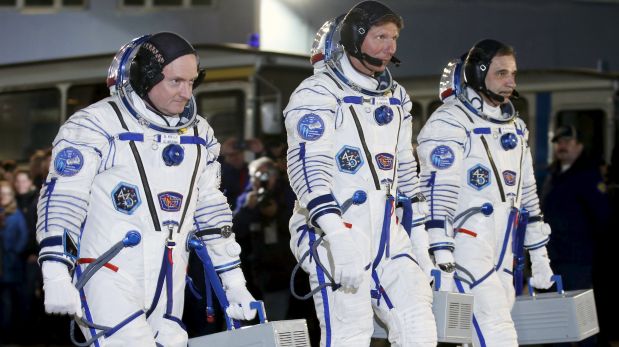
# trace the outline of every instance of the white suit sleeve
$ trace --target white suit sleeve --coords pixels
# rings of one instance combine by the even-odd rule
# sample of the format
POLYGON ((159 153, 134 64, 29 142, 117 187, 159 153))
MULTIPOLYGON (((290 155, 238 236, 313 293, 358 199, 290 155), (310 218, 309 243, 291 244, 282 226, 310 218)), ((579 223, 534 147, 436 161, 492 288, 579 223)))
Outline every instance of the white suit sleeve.
POLYGON ((105 160, 114 149, 113 138, 102 125, 101 116, 92 108, 77 112, 64 123, 54 141, 48 177, 41 190, 38 205, 37 240, 40 246, 39 262, 50 260, 66 264, 69 268, 73 268, 76 256, 81 227, 86 217, 89 203, 91 186, 95 176, 103 166, 107 165, 105 160))
POLYGON ((396 95, 402 102, 402 106, 405 112, 399 134, 397 153, 398 163, 397 171, 398 179, 398 191, 409 198, 413 198, 416 194, 420 192, 419 188, 418 165, 414 155, 412 143, 412 125, 413 117, 410 113, 412 105, 410 99, 404 89, 400 87, 396 91, 396 95))
MULTIPOLYGON (((537 194, 537 187, 533 167, 532 158, 528 144, 528 130, 524 130, 526 143, 525 154, 523 165, 522 205, 529 213, 529 220, 525 235, 524 245, 525 249, 532 250, 540 248, 546 245, 549 241, 550 229, 549 225, 543 222, 543 218, 540 207, 539 198, 537 194)), ((522 123, 523 129, 524 123, 522 123)))
POLYGON ((308 210, 310 223, 316 227, 318 217, 329 215, 329 220, 337 219, 341 220, 341 211, 331 192, 334 163, 332 155, 333 143, 332 139, 335 129, 335 123, 338 101, 328 88, 336 88, 319 79, 320 74, 307 79, 292 93, 288 106, 284 111, 285 123, 287 132, 288 150, 287 156, 289 177, 291 186, 296 195, 301 206, 308 210))
MULTIPOLYGON (((206 160, 206 165, 198 181, 198 195, 194 220, 194 232, 203 231, 209 229, 220 229, 232 226, 232 213, 225 197, 219 189, 221 178, 221 169, 218 160, 220 145, 214 136, 212 128, 207 125, 206 138, 207 143, 205 156, 206 160)), ((205 242, 210 256, 216 271, 220 273, 227 272, 240 266, 240 245, 236 242, 234 234, 217 233, 200 236, 205 242)))
POLYGON ((442 249, 453 250, 454 246, 452 225, 460 189, 460 180, 467 136, 466 131, 460 123, 443 108, 435 112, 422 129, 418 137, 418 154, 421 166, 420 187, 428 202, 429 214, 426 228, 429 234, 431 252, 442 249))

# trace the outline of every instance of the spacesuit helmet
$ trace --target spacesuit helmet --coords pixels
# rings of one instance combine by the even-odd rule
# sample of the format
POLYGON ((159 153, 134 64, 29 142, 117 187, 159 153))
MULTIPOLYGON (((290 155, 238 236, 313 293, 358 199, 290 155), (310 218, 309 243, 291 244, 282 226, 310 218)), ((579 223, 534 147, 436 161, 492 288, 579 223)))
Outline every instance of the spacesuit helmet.
MULTIPOLYGON (((189 54, 197 55, 193 46, 180 36, 170 32, 162 32, 152 35, 145 35, 134 39, 121 47, 113 59, 108 71, 107 82, 111 95, 118 95, 122 103, 122 107, 143 124, 154 129, 167 132, 173 132, 186 127, 195 122, 196 118, 196 110, 195 99, 192 97, 181 115, 181 119, 188 119, 189 121, 184 121, 175 126, 160 125, 139 112, 131 93, 135 92, 141 99, 148 101, 148 93, 156 85, 164 79, 163 70, 165 66, 180 57, 189 54)), ((199 68, 199 63, 196 67, 198 75, 193 84, 194 89, 204 78, 204 70, 199 68)))
MULTIPOLYGON (((464 59, 464 78, 466 85, 477 91, 482 93, 490 98, 500 102, 504 102, 504 97, 493 92, 488 89, 485 83, 486 77, 492 60, 495 56, 514 55, 514 50, 512 47, 492 39, 485 39, 478 42, 469 50, 464 59)), ((518 93, 514 90, 513 95, 517 97, 518 93)))
MULTIPOLYGON (((376 66, 382 65, 381 61, 362 52, 361 47, 366 36, 372 26, 390 22, 394 23, 399 29, 403 29, 403 19, 384 4, 376 1, 364 1, 354 6, 348 13, 343 20, 340 31, 341 40, 340 41, 347 53, 360 60, 376 66)), ((392 57, 391 62, 399 66, 400 61, 396 58, 392 57)))
POLYGON ((314 37, 310 51, 310 63, 315 66, 316 64, 320 64, 324 65, 324 62, 326 54, 327 53, 325 48, 327 41, 327 37, 329 32, 335 29, 336 25, 335 20, 337 19, 333 18, 326 21, 319 29, 316 33, 314 37))
MULTIPOLYGON (((149 37, 140 47, 131 63, 130 70, 130 82, 133 89, 140 97, 144 99, 152 88, 158 83, 164 79, 163 68, 168 64, 180 57, 189 54, 198 55, 192 45, 179 35, 169 32, 160 32, 149 37)), ((197 67, 200 73, 198 77, 203 79, 202 70, 197 67)), ((202 81, 196 81, 194 88, 202 81)))

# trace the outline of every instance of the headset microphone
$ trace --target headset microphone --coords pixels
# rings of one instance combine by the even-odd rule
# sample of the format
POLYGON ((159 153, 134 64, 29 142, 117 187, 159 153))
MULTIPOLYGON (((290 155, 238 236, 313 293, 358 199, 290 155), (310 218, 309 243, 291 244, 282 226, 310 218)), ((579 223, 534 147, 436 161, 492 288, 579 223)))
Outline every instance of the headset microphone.
POLYGON ((485 90, 481 92, 484 93, 490 98, 500 103, 502 103, 505 101, 505 97, 502 96, 493 92, 488 89, 485 90))
POLYGON ((378 66, 379 67, 383 65, 383 61, 380 59, 372 57, 365 53, 362 53, 363 60, 374 66, 378 66))
POLYGON ((397 67, 399 67, 401 63, 401 61, 397 58, 394 56, 393 55, 390 61, 392 63, 397 67))
MULTIPOLYGON (((362 53, 363 59, 364 60, 371 65, 376 66, 382 66, 383 62, 383 61, 377 58, 372 57, 365 53, 362 53)), ((396 67, 400 67, 401 62, 399 59, 394 56, 390 59, 390 62, 394 64, 396 67)))

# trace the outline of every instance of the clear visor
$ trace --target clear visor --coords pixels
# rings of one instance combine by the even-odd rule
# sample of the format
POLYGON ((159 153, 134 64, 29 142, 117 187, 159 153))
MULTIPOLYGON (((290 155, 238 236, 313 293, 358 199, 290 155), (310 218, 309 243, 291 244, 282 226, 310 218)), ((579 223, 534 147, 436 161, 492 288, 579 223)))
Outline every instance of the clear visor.
POLYGON ((310 52, 310 58, 312 65, 324 59, 324 55, 325 55, 324 51, 326 38, 327 34, 335 21, 335 17, 326 21, 316 33, 314 38, 312 44, 310 52))
MULTIPOLYGON (((490 119, 493 118, 484 113, 480 106, 474 106, 468 96, 464 85, 463 62, 460 58, 456 58, 449 61, 443 69, 439 83, 439 98, 444 102, 450 98, 455 97, 459 99, 469 111, 485 119, 490 119)), ((503 119, 494 119, 491 121, 500 122, 508 122, 518 115, 512 103, 509 101, 501 106, 504 115, 505 115, 503 119)))
POLYGON ((313 62, 315 56, 322 56, 324 61, 336 60, 340 57, 344 50, 342 45, 340 43, 340 27, 345 14, 343 14, 325 22, 316 34, 312 45, 311 54, 313 62))
POLYGON ((136 38, 122 46, 113 59, 108 71, 107 80, 107 85, 112 95, 116 93, 121 87, 125 88, 130 87, 129 78, 129 72, 131 63, 138 51, 140 45, 148 39, 151 35, 145 35, 140 37, 136 38))

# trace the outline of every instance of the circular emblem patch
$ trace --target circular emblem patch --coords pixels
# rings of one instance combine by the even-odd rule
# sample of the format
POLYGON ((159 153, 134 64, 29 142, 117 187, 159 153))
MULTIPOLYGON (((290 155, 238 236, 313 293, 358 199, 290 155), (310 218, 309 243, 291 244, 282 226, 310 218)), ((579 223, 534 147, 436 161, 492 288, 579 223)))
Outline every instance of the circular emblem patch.
POLYGON ((302 116, 297 125, 297 129, 299 136, 305 140, 310 141, 314 141, 320 138, 324 134, 325 126, 323 120, 317 114, 309 113, 302 116))
POLYGON ((432 151, 430 156, 430 160, 433 166, 439 169, 446 169, 452 166, 455 160, 455 155, 451 148, 445 145, 436 146, 432 151))
POLYGON ((81 169, 84 161, 83 156, 79 150, 72 147, 68 147, 61 150, 56 156, 54 160, 54 169, 59 175, 67 177, 72 176, 78 173, 81 169))

